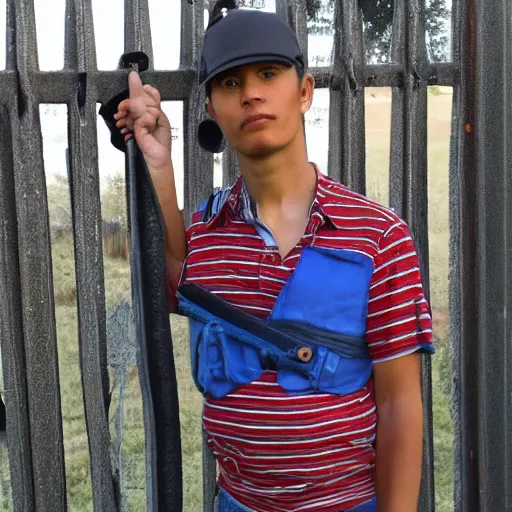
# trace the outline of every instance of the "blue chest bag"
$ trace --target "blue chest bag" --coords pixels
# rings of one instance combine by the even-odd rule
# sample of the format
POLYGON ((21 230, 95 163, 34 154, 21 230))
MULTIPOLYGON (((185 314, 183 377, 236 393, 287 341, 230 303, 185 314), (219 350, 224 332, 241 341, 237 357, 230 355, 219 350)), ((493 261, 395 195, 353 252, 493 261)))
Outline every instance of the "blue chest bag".
POLYGON ((359 390, 368 382, 372 372, 372 365, 365 336, 369 289, 373 268, 372 260, 363 254, 348 250, 337 250, 314 247, 305 247, 295 270, 282 289, 267 320, 263 321, 231 305, 219 297, 194 284, 182 284, 178 290, 178 313, 190 318, 190 333, 192 372, 196 386, 204 395, 221 398, 240 386, 258 379, 265 370, 270 368, 276 370, 278 384, 290 394, 307 394, 321 392, 342 395, 359 390))

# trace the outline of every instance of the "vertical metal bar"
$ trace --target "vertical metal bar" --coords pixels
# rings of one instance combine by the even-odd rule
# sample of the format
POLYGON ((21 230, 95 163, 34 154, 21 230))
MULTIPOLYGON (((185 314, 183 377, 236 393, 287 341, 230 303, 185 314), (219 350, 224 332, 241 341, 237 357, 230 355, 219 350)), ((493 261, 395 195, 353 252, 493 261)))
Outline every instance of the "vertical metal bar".
POLYGON ((125 0, 125 14, 124 49, 125 53, 137 51, 142 51, 148 55, 150 63, 150 69, 154 68, 153 57, 152 42, 149 11, 148 0, 125 0))
MULTIPOLYGON (((200 87, 195 80, 188 99, 184 103, 183 113, 184 143, 184 215, 185 223, 189 225, 191 213, 197 209, 201 202, 209 196, 213 189, 213 155, 202 150, 197 143, 197 128, 204 115, 205 95, 204 88, 200 87)), ((202 46, 202 36, 204 32, 204 3, 195 1, 192 6, 185 1, 182 5, 182 36, 181 47, 192 44, 194 45, 194 51, 182 52, 181 67, 197 69, 202 46), (192 41, 183 39, 192 35, 192 41)))
POLYGON ((94 509, 98 511, 119 509, 119 488, 114 482, 110 453, 110 436, 108 418, 109 382, 107 364, 106 328, 101 213, 96 123, 96 99, 94 77, 96 60, 91 0, 66 0, 66 35, 65 64, 68 69, 76 70, 79 75, 76 91, 70 91, 68 107, 69 172, 75 249, 80 361, 90 460, 94 509))
POLYGON ((459 253, 456 282, 452 283, 452 297, 460 306, 460 337, 452 341, 457 358, 455 376, 460 378, 456 399, 460 401, 460 429, 456 454, 460 457, 456 481, 456 506, 467 512, 509 510, 512 503, 512 423, 510 413, 512 406, 512 386, 510 378, 512 326, 507 310, 512 298, 510 287, 511 218, 512 170, 510 160, 510 132, 512 120, 509 86, 512 76, 510 19, 512 15, 512 6, 506 0, 491 0, 483 4, 470 0, 456 4, 458 20, 461 24, 460 39, 461 84, 455 107, 458 120, 455 141, 458 145, 459 159, 452 161, 452 171, 458 179, 454 179, 454 192, 459 194, 460 245, 452 248, 459 253))
MULTIPOLYGON (((394 3, 395 8, 393 26, 392 59, 403 66, 405 71, 404 88, 393 88, 391 150, 390 205, 408 224, 413 235, 420 263, 425 295, 429 300, 428 205, 427 168, 427 78, 422 71, 429 65, 425 40, 424 5, 423 0, 401 0, 394 3)), ((431 360, 429 356, 422 356, 422 385, 424 417, 423 464, 419 507, 420 511, 433 511, 435 506, 432 404, 431 360)))
MULTIPOLYGON (((462 55, 461 50, 468 51, 474 44, 473 35, 468 31, 469 13, 466 9, 467 2, 463 0, 452 0, 452 60, 461 72, 461 78, 453 88, 449 176, 449 228, 450 234, 449 267, 450 353, 452 361, 452 372, 450 406, 454 432, 453 449, 454 484, 454 510, 463 510, 463 493, 470 489, 464 489, 463 482, 472 480, 467 478, 469 461, 462 449, 463 439, 471 443, 472 433, 468 432, 462 420, 463 416, 461 408, 462 378, 462 357, 463 352, 462 311, 464 296, 462 285, 468 291, 474 284, 471 274, 473 267, 467 268, 463 280, 462 267, 463 260, 472 254, 471 250, 467 245, 463 246, 461 215, 463 208, 472 215, 475 206, 466 203, 472 199, 465 191, 466 183, 473 178, 469 175, 463 183, 463 170, 472 168, 471 153, 463 148, 469 149, 474 142, 471 130, 468 134, 464 128, 465 122, 474 127, 474 122, 470 99, 474 93, 474 72, 471 61, 466 54, 462 55)), ((472 341, 464 339, 464 351, 474 352, 467 344, 472 341)), ((472 315, 466 320, 475 319, 477 315, 472 315)))
MULTIPOLYGON (((184 210, 183 214, 186 224, 190 223, 192 213, 199 205, 213 191, 213 155, 202 150, 197 143, 197 128, 204 114, 205 96, 205 91, 198 86, 196 78, 188 99, 184 103, 183 113, 184 143, 184 210)), ((182 0, 181 27, 181 42, 180 69, 193 68, 197 70, 202 47, 202 41, 204 30, 204 18, 205 4, 201 2, 190 3, 186 0, 182 0)), ((202 433, 203 439, 202 447, 203 455, 202 475, 203 479, 203 512, 213 512, 216 487, 216 460, 214 454, 207 444, 204 429, 202 433)))
POLYGON ((0 220, 0 295, 2 302, 0 309, 0 340, 4 385, 3 390, 6 412, 8 448, 13 507, 15 511, 30 512, 34 510, 34 494, 32 480, 31 446, 28 409, 25 356, 23 342, 23 328, 21 310, 17 228, 15 211, 12 152, 11 147, 12 141, 9 116, 5 107, 0 105, 0 125, 2 129, 0 136, 0 220))
POLYGON ((38 105, 33 90, 33 73, 37 71, 37 52, 35 18, 33 2, 29 0, 10 0, 11 15, 15 16, 15 23, 10 24, 16 30, 16 62, 19 81, 16 102, 11 108, 14 170, 21 281, 22 310, 26 359, 33 475, 36 510, 63 511, 67 510, 64 457, 54 302, 47 196, 38 105))
POLYGON ((336 72, 342 76, 342 84, 339 90, 331 89, 330 98, 330 114, 329 153, 328 166, 330 176, 340 181, 357 192, 364 194, 366 189, 365 182, 365 135, 364 112, 364 60, 362 16, 357 0, 348 0, 336 2, 334 23, 335 29, 333 66, 336 72))
POLYGON ((239 164, 238 158, 235 150, 230 146, 228 146, 223 153, 222 158, 222 164, 223 172, 222 176, 223 182, 223 187, 228 187, 232 185, 236 180, 240 173, 239 164))
POLYGON ((282 19, 288 23, 294 31, 297 37, 306 65, 308 62, 308 38, 307 15, 306 3, 305 0, 276 0, 276 14, 282 19))

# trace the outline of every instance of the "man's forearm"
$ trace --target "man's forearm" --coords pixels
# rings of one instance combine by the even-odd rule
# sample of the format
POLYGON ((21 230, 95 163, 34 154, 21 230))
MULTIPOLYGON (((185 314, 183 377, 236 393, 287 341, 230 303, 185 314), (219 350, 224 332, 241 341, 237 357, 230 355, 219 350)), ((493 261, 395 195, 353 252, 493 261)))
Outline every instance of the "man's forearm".
POLYGON ((183 218, 178 206, 173 166, 171 160, 166 166, 157 168, 149 165, 149 169, 158 198, 165 224, 165 238, 166 252, 174 259, 181 262, 184 260, 186 253, 186 243, 185 228, 183 218))
POLYGON ((404 397, 382 404, 378 409, 376 450, 376 478, 377 508, 378 512, 416 512, 421 475, 422 455, 422 439, 423 421, 421 401, 420 397, 404 397))

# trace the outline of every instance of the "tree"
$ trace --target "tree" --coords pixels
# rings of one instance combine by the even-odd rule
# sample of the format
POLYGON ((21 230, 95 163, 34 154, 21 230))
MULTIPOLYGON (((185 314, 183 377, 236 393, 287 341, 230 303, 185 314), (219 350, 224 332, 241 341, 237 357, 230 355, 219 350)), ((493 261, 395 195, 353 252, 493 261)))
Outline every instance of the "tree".
POLYGON ((107 178, 107 185, 101 196, 102 212, 102 217, 104 221, 111 222, 118 222, 124 226, 126 222, 126 213, 127 209, 126 202, 126 195, 125 178, 122 173, 117 173, 107 178))
MULTIPOLYGON (((379 62, 388 61, 390 53, 394 7, 394 0, 358 0, 362 12, 366 57, 369 62, 379 62)), ((446 7, 446 0, 426 0, 425 11, 425 21, 427 36, 427 47, 430 58, 434 62, 448 60, 448 21, 451 13, 446 7)), ((334 0, 306 0, 310 33, 316 35, 333 34, 333 24, 334 0)))

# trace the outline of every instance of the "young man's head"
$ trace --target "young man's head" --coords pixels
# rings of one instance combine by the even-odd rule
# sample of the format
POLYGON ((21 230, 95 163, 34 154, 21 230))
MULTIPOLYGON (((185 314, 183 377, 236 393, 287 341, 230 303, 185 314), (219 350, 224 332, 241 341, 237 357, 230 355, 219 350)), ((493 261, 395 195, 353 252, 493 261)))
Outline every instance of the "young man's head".
MULTIPOLYGON (((206 31, 199 80, 207 89, 207 111, 216 122, 233 147, 243 154, 255 157, 268 155, 287 147, 303 133, 302 116, 311 107, 314 85, 313 77, 305 72, 303 57, 293 31, 274 14, 250 10, 238 10, 224 11, 216 17, 214 8, 213 19, 206 31)), ((199 142, 204 148, 211 147, 216 129, 199 131, 199 142)))

